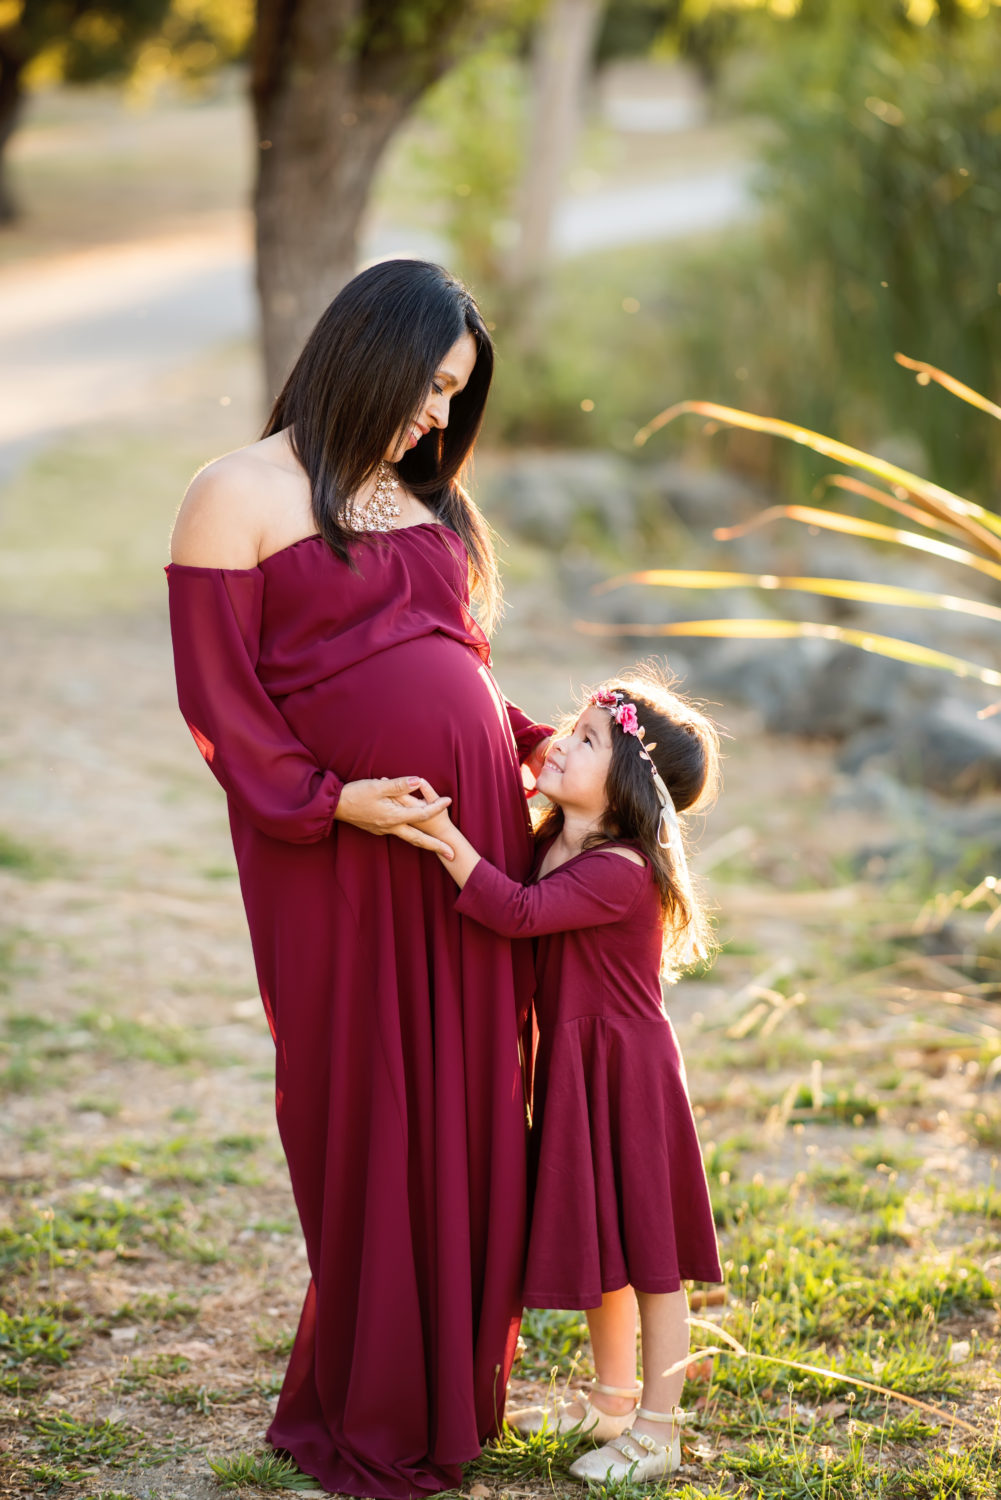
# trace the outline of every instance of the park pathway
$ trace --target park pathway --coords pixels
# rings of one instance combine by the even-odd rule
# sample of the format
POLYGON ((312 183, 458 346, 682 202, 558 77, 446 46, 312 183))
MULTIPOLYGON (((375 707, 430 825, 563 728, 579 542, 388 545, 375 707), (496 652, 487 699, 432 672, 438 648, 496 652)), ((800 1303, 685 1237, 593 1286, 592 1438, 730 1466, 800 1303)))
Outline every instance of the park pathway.
MULTIPOLYGON (((202 231, 91 249, 0 271, 0 483, 32 453, 69 428, 141 407, 154 381, 219 346, 251 337, 255 326, 251 226, 247 215, 227 214, 202 231)), ((561 258, 633 244, 673 240, 721 228, 748 212, 747 166, 741 163, 683 176, 601 190, 566 198, 559 208, 553 237, 561 258)), ((365 259, 394 254, 414 254, 447 259, 447 247, 434 237, 402 227, 381 227, 363 246, 365 259)))

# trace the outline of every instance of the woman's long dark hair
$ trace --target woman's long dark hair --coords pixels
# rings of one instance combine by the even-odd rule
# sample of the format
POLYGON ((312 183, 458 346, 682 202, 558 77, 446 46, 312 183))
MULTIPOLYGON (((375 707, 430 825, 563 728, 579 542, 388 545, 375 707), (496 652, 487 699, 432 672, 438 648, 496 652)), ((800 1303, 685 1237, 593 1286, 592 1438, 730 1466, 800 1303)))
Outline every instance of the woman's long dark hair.
MULTIPOLYGON (((694 889, 679 882, 670 852, 659 844, 660 805, 648 764, 640 755, 638 738, 612 723, 612 754, 605 786, 606 810, 599 829, 585 839, 583 848, 599 847, 611 838, 631 842, 649 860, 660 895, 664 922, 663 971, 667 977, 676 977, 680 955, 690 943, 708 953, 712 948, 709 914, 694 889)), ((629 675, 603 683, 600 688, 620 693, 635 705, 639 727, 645 731, 644 742, 679 814, 705 808, 716 794, 720 776, 719 731, 697 704, 673 691, 671 683, 652 668, 636 668, 629 675)), ((540 840, 559 832, 563 825, 563 810, 553 804, 539 817, 534 831, 540 840)))
POLYGON ((288 428, 293 450, 309 477, 316 528, 338 556, 349 562, 348 544, 358 536, 346 521, 346 504, 415 423, 445 354, 468 331, 476 342, 476 363, 465 388, 451 399, 448 427, 432 429, 396 464, 402 482, 464 541, 470 558, 471 587, 478 593, 481 619, 488 630, 499 612, 500 592, 495 555, 488 525, 461 483, 480 428, 493 370, 493 345, 471 292, 441 266, 418 260, 390 260, 356 274, 321 315, 271 411, 262 437, 288 428))

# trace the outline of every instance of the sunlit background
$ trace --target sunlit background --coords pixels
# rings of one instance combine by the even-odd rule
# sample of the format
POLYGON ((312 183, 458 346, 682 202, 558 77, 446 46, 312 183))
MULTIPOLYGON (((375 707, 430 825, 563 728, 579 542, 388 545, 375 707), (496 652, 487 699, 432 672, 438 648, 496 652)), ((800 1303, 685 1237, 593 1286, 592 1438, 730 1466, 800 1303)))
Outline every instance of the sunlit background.
MULTIPOLYGON (((346 29, 329 0, 0 1, 0 1177, 0 1416, 12 1435, 0 1477, 17 1496, 216 1495, 220 1478, 269 1479, 262 1441, 305 1271, 271 1116, 269 1039, 260 1011, 221 797, 191 744, 174 704, 162 575, 173 517, 191 475, 210 458, 252 440, 310 323, 358 264, 401 253, 439 259, 471 284, 498 343, 498 363, 474 489, 497 533, 508 605, 494 665, 505 691, 541 719, 570 707, 580 686, 647 656, 665 660, 728 730, 724 796, 694 835, 696 867, 719 910, 719 958, 667 997, 687 1057, 729 1274, 726 1296, 700 1310, 739 1345, 690 1370, 688 1462, 672 1495, 996 1496, 1001 1110, 1001 757, 1001 518, 1001 5, 974 0, 370 0, 346 29)), ((473 1496, 576 1491, 557 1452, 505 1446, 469 1474, 473 1496)), ((527 1395, 570 1373, 584 1330, 576 1314, 530 1314, 519 1378, 527 1395)))

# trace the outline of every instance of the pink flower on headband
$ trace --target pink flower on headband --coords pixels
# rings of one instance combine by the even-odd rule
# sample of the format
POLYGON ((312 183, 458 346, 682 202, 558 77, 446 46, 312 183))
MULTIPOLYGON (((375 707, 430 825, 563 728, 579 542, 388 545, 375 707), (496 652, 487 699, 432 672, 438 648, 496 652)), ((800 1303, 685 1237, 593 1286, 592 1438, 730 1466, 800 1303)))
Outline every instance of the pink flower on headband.
POLYGON ((602 689, 591 695, 589 701, 592 706, 599 706, 608 710, 614 721, 627 733, 638 736, 639 728, 635 705, 626 699, 623 693, 607 689, 602 689))

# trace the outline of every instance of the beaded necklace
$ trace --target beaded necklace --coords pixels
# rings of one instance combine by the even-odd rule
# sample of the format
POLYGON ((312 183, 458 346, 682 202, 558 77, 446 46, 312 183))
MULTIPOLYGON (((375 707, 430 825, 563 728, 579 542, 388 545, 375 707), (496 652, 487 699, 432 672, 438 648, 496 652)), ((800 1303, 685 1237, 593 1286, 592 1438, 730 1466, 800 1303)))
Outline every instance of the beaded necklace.
POLYGON ((396 523, 401 515, 401 508, 394 498, 399 484, 398 476, 394 468, 384 459, 377 465, 375 489, 368 500, 359 504, 355 501, 351 502, 348 508, 347 518, 352 528, 358 531, 384 532, 396 529, 396 523))

